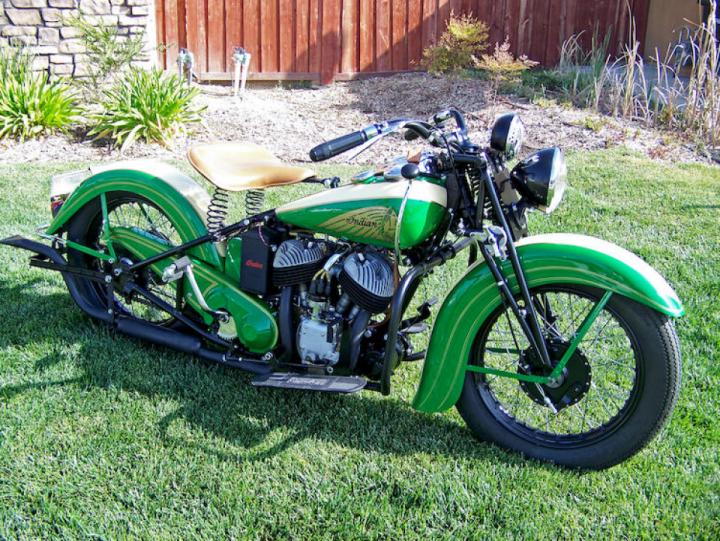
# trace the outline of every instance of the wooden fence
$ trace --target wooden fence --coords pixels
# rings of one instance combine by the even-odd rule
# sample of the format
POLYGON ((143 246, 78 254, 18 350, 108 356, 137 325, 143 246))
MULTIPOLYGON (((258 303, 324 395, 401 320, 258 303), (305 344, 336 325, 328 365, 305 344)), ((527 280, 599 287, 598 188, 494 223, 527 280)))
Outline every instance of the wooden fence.
POLYGON ((252 56, 249 79, 264 80, 344 80, 366 74, 418 70, 423 49, 435 41, 444 30, 450 13, 470 13, 489 24, 491 44, 508 37, 515 53, 524 54, 546 66, 555 65, 563 40, 584 30, 583 43, 588 47, 596 27, 601 37, 610 32, 611 52, 617 52, 626 40, 631 24, 628 7, 636 22, 637 36, 642 42, 645 33, 649 0, 155 0, 158 42, 169 46, 160 58, 166 69, 174 69, 179 47, 185 47, 195 54, 197 71, 203 79, 228 80, 233 70, 232 54, 235 46, 243 46, 252 56))

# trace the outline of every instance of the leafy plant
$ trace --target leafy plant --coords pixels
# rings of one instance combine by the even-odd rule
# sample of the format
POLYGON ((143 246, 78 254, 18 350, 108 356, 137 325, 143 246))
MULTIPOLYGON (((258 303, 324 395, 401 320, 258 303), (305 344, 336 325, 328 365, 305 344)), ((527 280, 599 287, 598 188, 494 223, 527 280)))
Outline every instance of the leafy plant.
POLYGON ((483 22, 467 14, 456 17, 452 11, 446 29, 436 44, 431 45, 423 51, 422 67, 435 74, 447 73, 456 74, 461 70, 473 67, 473 58, 488 49, 488 26, 483 22))
POLYGON ((2 46, 0 50, 0 138, 16 138, 22 141, 28 138, 51 134, 57 130, 65 132, 75 117, 81 110, 74 105, 74 97, 66 83, 62 80, 49 81, 44 73, 35 73, 32 69, 33 56, 22 49, 2 46))
POLYGON ((595 27, 589 51, 583 47, 581 39, 584 32, 572 36, 563 42, 561 49, 561 55, 557 66, 551 69, 532 71, 523 74, 518 93, 532 99, 535 95, 539 94, 543 97, 550 97, 564 103, 569 103, 582 108, 595 106, 598 98, 598 82, 602 76, 608 56, 608 51, 610 40, 610 29, 601 40, 599 33, 599 26, 595 27))
POLYGON ((539 63, 528 59, 525 55, 515 58, 510 51, 510 44, 507 39, 502 45, 496 43, 495 49, 493 55, 482 55, 481 59, 474 58, 476 67, 484 71, 488 74, 494 99, 496 96, 501 85, 519 81, 519 75, 524 71, 539 63))
POLYGON ((85 47, 85 51, 90 69, 86 80, 87 86, 97 90, 119 73, 131 65, 142 53, 145 43, 145 31, 132 36, 120 36, 118 25, 106 25, 101 20, 92 18, 81 12, 79 16, 69 16, 64 22, 82 32, 81 39, 85 47))
POLYGON ((198 91, 183 84, 177 75, 166 75, 155 69, 148 71, 131 67, 128 72, 114 83, 107 93, 106 99, 103 103, 103 111, 89 115, 95 126, 89 134, 99 138, 110 137, 116 145, 121 145, 122 152, 140 139, 149 142, 159 142, 166 146, 170 146, 174 137, 188 130, 188 125, 201 122, 200 114, 204 108, 196 108, 192 102, 198 91))

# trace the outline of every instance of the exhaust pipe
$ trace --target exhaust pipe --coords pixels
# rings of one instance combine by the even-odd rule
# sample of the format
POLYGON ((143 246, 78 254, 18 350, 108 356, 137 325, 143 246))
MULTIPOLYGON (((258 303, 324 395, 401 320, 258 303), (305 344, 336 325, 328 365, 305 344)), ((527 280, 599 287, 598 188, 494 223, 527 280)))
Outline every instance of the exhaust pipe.
MULTIPOLYGON (((222 352, 209 349, 204 347, 200 338, 169 329, 159 327, 143 321, 120 316, 115 318, 104 310, 100 309, 89 303, 80 292, 77 280, 73 274, 60 270, 72 298, 84 312, 93 318, 103 321, 124 334, 149 342, 226 366, 239 369, 256 375, 269 373, 273 370, 267 362, 228 357, 222 352)), ((60 266, 67 266, 67 262, 58 251, 47 245, 18 236, 15 236, 0 240, 0 244, 19 248, 34 252, 60 266)))
POLYGON ((272 369, 269 364, 264 362, 237 358, 229 358, 221 351, 211 350, 203 346, 201 339, 197 337, 147 323, 143 321, 124 317, 118 317, 114 324, 115 329, 127 335, 181 352, 193 355, 203 359, 233 368, 239 369, 256 375, 270 373, 272 369))

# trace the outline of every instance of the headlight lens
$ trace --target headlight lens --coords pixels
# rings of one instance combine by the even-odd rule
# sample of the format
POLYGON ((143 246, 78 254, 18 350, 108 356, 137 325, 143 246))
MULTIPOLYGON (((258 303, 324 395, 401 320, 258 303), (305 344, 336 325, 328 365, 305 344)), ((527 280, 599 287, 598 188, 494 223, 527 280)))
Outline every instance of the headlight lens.
POLYGON ((509 160, 518 155, 522 147, 524 131, 524 125, 517 114, 507 114, 500 117, 495 121, 491 134, 491 148, 509 160))
POLYGON ((515 188, 532 205, 549 214, 555 210, 561 201, 566 187, 567 167, 562 151, 558 148, 551 148, 542 150, 532 154, 520 162, 511 172, 511 177, 515 188))

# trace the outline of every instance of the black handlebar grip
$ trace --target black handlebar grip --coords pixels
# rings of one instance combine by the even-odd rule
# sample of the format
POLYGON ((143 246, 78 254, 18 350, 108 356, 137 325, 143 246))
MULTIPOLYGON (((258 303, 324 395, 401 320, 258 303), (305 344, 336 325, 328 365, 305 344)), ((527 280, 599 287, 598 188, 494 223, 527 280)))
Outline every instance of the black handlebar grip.
POLYGON ((367 141, 368 138, 365 131, 357 131, 326 142, 314 147, 310 152, 310 157, 313 162, 322 161, 328 159, 360 145, 367 141))
POLYGON ((407 129, 404 134, 404 139, 407 141, 412 141, 418 138, 419 138, 419 134, 417 132, 407 129))
POLYGON ((405 127, 407 130, 405 134, 405 139, 409 141, 414 140, 417 136, 421 136, 425 139, 429 138, 431 134, 430 130, 429 130, 419 122, 410 122, 405 125, 405 127), (416 134, 415 137, 412 137, 408 134, 416 134))

